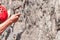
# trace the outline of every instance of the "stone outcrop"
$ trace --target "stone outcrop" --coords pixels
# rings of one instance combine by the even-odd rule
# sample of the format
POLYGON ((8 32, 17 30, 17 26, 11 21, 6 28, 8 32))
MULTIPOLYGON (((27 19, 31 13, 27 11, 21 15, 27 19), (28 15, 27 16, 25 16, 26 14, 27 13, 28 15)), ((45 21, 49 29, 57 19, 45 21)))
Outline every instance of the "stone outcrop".
POLYGON ((11 12, 11 16, 12 15, 16 13, 20 13, 21 15, 17 23, 14 23, 4 31, 0 37, 0 40, 60 40, 59 36, 60 38, 60 0, 0 0, 0 3, 5 6, 6 6, 6 7, 9 12, 10 14, 11 12))

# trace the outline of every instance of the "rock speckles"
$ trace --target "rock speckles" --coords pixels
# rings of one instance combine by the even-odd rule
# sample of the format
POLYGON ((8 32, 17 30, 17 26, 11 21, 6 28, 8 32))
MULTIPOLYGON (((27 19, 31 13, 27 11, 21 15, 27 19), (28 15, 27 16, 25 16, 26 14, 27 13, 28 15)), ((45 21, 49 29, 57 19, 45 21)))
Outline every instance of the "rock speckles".
MULTIPOLYGON (((59 4, 60 1, 58 0, 0 0, 0 3, 6 6, 7 10, 9 10, 9 13, 11 13, 11 15, 17 13, 21 13, 21 16, 17 23, 14 24, 14 27, 9 27, 1 34, 0 39, 1 40, 60 40, 59 36, 60 38, 60 2, 59 4)), ((13 26, 12 24, 11 26, 13 26)))

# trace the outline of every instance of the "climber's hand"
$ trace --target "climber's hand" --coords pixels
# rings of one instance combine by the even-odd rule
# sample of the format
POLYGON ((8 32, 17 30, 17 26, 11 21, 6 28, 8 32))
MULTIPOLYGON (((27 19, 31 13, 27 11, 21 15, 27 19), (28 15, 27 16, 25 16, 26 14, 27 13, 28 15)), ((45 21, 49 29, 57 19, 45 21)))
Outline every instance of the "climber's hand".
POLYGON ((9 18, 10 22, 11 20, 13 24, 14 23, 17 22, 18 18, 19 20, 20 14, 18 13, 13 15, 9 18))

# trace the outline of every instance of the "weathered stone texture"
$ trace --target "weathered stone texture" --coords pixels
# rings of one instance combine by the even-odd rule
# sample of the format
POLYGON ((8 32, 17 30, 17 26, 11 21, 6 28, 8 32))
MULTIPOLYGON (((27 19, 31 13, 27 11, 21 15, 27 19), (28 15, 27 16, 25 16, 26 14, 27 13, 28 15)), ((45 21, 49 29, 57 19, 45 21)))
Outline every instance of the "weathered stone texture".
POLYGON ((10 25, 15 27, 9 27, 6 29, 7 30, 3 32, 1 36, 1 39, 0 40, 60 40, 59 36, 60 38, 60 0, 0 0, 0 2, 1 4, 6 6, 6 7, 9 12, 10 14, 11 12, 11 16, 12 15, 16 13, 21 13, 20 19, 19 19, 17 23, 10 25))

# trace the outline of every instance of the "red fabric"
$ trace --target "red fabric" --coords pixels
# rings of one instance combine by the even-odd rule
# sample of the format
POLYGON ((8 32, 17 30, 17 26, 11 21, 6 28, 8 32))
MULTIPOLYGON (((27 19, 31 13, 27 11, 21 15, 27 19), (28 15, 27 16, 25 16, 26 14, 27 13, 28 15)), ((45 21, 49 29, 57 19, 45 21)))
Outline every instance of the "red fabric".
POLYGON ((3 22, 6 20, 7 20, 8 16, 7 10, 4 6, 0 5, 0 21, 3 22))

